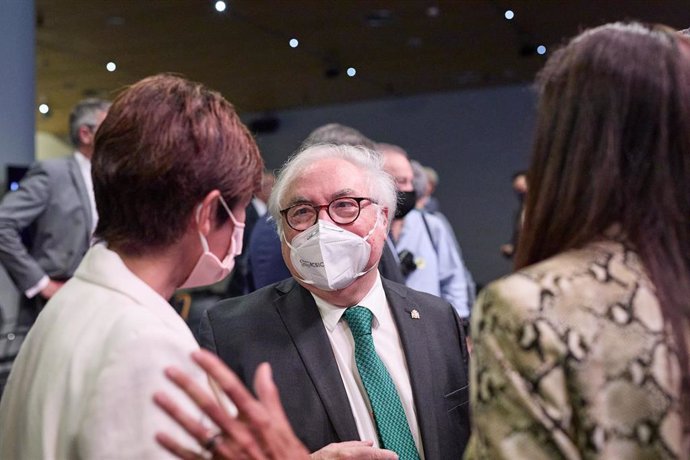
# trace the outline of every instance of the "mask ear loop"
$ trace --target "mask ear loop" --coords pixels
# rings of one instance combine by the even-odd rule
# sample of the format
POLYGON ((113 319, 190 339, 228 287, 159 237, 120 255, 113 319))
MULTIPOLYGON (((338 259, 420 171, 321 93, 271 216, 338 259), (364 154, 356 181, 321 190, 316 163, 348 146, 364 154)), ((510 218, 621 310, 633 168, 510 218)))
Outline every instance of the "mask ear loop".
POLYGON ((374 204, 377 208, 376 220, 372 228, 363 238, 366 242, 367 241, 379 224, 381 220, 381 214, 382 214, 380 206, 378 204, 374 204))

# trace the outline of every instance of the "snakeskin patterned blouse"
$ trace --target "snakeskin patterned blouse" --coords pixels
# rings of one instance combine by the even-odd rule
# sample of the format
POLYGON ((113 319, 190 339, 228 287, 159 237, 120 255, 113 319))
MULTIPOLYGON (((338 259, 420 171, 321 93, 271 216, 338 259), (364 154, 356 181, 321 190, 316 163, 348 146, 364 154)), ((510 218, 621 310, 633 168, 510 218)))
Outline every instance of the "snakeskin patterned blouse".
POLYGON ((604 241, 558 255, 493 283, 483 291, 473 311, 472 334, 474 345, 471 372, 471 391, 473 432, 465 459, 667 459, 688 458, 690 454, 683 446, 681 413, 680 400, 680 366, 651 283, 645 274, 638 257, 618 242, 604 241))

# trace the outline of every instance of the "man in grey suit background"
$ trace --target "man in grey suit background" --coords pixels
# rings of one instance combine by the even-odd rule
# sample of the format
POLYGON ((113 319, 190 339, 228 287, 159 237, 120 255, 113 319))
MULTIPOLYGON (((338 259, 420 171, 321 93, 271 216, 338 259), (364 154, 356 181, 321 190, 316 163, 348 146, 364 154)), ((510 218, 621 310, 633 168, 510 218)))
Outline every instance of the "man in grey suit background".
POLYGON ((208 310, 201 324, 201 345, 216 352, 248 386, 259 363, 269 361, 288 417, 296 433, 315 458, 373 458, 438 459, 461 458, 469 434, 467 352, 463 330, 453 308, 440 298, 416 291, 382 278, 377 268, 397 199, 393 179, 384 171, 381 156, 366 148, 350 146, 314 145, 292 157, 280 173, 269 202, 269 210, 278 224, 283 256, 293 278, 264 287, 247 296, 228 299, 208 310))
POLYGON ((18 189, 5 195, 0 205, 0 261, 17 287, 27 299, 35 299, 34 306, 40 308, 72 275, 89 247, 97 219, 90 169, 90 160, 93 153, 95 132, 105 117, 110 103, 100 99, 91 98, 80 101, 70 114, 69 126, 71 140, 76 148, 74 154, 68 157, 38 162, 33 165, 21 181, 18 189), (30 228, 31 240, 26 246, 22 239, 22 231, 30 228))

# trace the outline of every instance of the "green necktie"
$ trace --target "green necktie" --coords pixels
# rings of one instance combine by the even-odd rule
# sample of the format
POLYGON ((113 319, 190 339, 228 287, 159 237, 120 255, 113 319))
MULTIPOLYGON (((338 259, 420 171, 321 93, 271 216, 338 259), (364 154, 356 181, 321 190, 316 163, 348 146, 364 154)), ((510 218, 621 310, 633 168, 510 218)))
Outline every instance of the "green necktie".
POLYGON ((376 352, 371 332, 371 327, 373 315, 368 308, 360 306, 347 308, 344 314, 345 318, 348 323, 355 342, 355 359, 360 376, 369 398, 378 432, 381 447, 396 452, 401 460, 419 460, 419 455, 407 421, 403 407, 394 384, 385 366, 376 352))

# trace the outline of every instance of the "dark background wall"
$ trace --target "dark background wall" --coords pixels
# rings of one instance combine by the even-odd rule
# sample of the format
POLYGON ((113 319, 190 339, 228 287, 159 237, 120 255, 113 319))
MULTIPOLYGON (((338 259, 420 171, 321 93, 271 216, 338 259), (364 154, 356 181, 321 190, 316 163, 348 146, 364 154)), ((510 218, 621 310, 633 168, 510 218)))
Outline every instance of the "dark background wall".
MULTIPOLYGON (((535 96, 530 86, 512 86, 373 101, 273 113, 281 123, 274 133, 257 135, 258 141, 268 168, 278 168, 312 129, 326 123, 337 122, 354 127, 376 141, 398 144, 407 150, 411 158, 437 169, 441 182, 436 193, 443 211, 453 226, 462 247, 466 262, 478 283, 484 284, 510 271, 510 263, 499 254, 499 246, 510 238, 517 202, 512 192, 510 179, 514 171, 527 167, 534 119, 535 96)), ((263 114, 245 114, 242 118, 247 122, 260 118, 263 114)))

